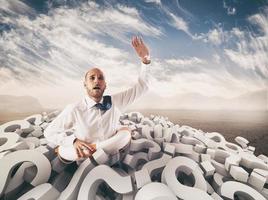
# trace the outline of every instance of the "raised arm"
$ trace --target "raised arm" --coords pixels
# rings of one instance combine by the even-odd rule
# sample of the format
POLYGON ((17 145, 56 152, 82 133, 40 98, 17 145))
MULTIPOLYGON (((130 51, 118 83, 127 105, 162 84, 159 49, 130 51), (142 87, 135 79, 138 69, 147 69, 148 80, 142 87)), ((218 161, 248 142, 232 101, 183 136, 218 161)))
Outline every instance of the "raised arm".
POLYGON ((149 51, 147 47, 141 38, 140 38, 136 36, 132 38, 132 45, 135 50, 137 54, 140 58, 142 63, 141 70, 138 80, 138 81, 134 86, 127 90, 116 94, 112 96, 112 100, 115 105, 122 111, 129 105, 131 104, 141 96, 148 90, 149 82, 149 76, 148 71, 149 65, 151 61, 150 60, 149 51))

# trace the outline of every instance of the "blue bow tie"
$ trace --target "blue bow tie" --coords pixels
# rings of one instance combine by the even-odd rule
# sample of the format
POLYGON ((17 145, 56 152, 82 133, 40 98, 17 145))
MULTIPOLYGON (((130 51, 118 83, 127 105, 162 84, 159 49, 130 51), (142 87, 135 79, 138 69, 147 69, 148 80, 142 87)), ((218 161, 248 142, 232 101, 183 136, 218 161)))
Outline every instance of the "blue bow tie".
POLYGON ((95 104, 95 107, 103 111, 105 111, 110 109, 112 105, 111 96, 103 96, 103 103, 99 103, 95 104))

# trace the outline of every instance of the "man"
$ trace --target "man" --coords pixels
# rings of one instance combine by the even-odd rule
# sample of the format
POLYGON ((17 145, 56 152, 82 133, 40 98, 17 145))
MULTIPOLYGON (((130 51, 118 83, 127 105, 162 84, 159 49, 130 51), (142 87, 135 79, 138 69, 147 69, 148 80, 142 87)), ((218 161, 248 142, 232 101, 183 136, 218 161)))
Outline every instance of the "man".
POLYGON ((96 148, 103 148, 108 151, 113 151, 117 150, 130 141, 130 131, 127 127, 119 128, 119 119, 124 109, 147 91, 148 87, 148 74, 146 73, 148 66, 144 66, 150 64, 149 52, 148 49, 141 39, 136 36, 132 38, 132 45, 143 63, 138 82, 131 88, 127 90, 111 96, 103 96, 106 86, 105 76, 101 70, 97 68, 90 69, 85 75, 84 86, 87 93, 86 97, 77 103, 68 105, 46 129, 44 135, 48 141, 57 144, 59 157, 62 161, 74 161, 78 159, 90 157, 96 150, 96 148), (74 132, 72 135, 68 135, 68 132, 74 132))

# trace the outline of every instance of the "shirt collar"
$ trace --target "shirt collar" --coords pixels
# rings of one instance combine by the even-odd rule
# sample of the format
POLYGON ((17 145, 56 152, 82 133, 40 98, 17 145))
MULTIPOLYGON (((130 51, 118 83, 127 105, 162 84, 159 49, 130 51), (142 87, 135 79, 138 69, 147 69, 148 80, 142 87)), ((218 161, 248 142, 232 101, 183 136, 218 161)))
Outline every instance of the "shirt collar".
MULTIPOLYGON (((87 109, 89 109, 96 105, 98 103, 96 102, 88 96, 85 96, 85 101, 87 109)), ((103 101, 103 96, 101 100, 99 103, 102 103, 103 101)))

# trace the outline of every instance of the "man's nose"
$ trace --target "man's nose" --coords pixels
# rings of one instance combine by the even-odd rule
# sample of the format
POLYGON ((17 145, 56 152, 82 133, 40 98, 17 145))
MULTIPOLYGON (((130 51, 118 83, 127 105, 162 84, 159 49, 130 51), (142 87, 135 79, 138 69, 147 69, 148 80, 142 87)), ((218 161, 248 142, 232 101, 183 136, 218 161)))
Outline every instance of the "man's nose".
POLYGON ((95 79, 94 80, 95 85, 96 84, 99 83, 99 79, 97 78, 95 79))

